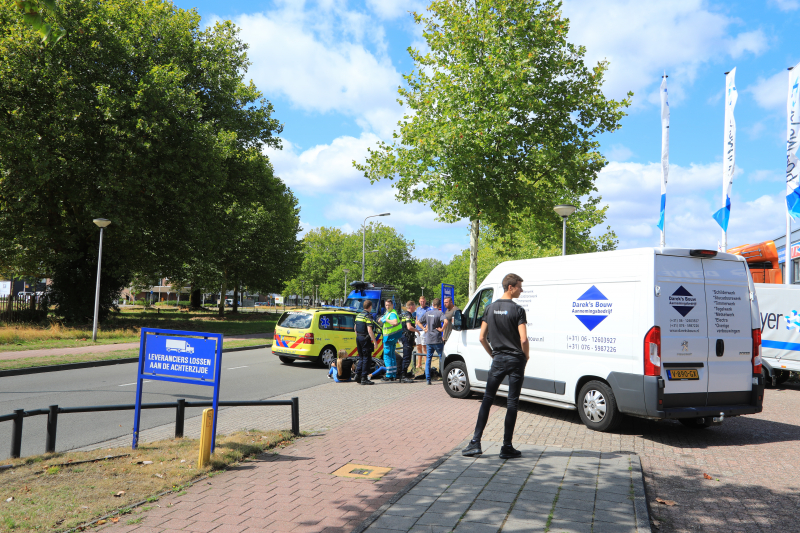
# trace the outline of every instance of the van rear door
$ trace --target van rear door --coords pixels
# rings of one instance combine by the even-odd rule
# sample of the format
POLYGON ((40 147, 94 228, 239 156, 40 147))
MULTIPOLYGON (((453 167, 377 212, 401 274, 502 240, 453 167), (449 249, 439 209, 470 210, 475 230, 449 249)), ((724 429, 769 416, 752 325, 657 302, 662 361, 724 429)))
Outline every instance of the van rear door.
POLYGON ((663 408, 706 406, 709 379, 708 326, 703 260, 699 258, 656 255, 656 275, 655 322, 661 329, 661 346, 662 376, 665 382, 663 408))
POLYGON ((705 278, 705 289, 707 308, 709 338, 708 343, 709 349, 708 363, 709 369, 708 406, 724 405, 749 404, 752 385, 752 335, 750 301, 747 270, 744 262, 709 259, 702 259, 705 278))

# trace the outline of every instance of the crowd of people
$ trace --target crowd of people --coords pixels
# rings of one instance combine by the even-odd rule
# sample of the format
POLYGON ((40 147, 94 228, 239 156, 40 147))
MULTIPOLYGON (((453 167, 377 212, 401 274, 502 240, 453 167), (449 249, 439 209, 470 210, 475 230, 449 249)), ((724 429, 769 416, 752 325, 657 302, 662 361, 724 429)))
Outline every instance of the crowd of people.
POLYGON ((376 321, 373 317, 372 302, 367 300, 355 320, 356 339, 358 356, 354 371, 345 350, 340 350, 337 359, 332 362, 327 376, 339 383, 354 380, 362 385, 373 385, 372 378, 384 374, 381 380, 391 382, 414 383, 415 372, 424 367, 424 373, 427 384, 431 386, 431 361, 434 355, 444 358, 443 347, 452 331, 453 317, 457 309, 451 297, 444 297, 444 312, 440 308, 442 301, 436 297, 428 307, 426 297, 420 296, 418 306, 410 299, 400 313, 394 309, 394 303, 390 298, 385 301, 385 311, 376 321), (380 329, 383 341, 383 365, 371 371, 372 355, 377 344, 376 333, 380 329), (398 341, 402 346, 402 359, 396 354, 398 341))

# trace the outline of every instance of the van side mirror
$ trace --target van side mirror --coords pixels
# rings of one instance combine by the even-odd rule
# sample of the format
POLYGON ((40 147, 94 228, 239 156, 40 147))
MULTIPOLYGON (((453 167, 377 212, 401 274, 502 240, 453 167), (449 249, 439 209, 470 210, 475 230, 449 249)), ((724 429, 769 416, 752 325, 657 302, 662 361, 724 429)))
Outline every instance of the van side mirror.
POLYGON ((461 310, 455 310, 453 317, 453 329, 457 331, 461 331, 462 329, 462 319, 461 310))

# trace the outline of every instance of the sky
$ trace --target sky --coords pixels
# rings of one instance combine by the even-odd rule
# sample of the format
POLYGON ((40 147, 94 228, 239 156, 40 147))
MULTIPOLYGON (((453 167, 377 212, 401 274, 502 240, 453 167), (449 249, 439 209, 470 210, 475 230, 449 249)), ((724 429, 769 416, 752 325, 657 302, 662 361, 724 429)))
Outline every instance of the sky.
MULTIPOLYGON (((570 21, 569 41, 586 47, 587 66, 605 59, 610 64, 602 90, 607 97, 621 99, 631 90, 635 95, 619 130, 598 137, 607 164, 595 181, 602 205, 608 205, 606 224, 617 233, 620 248, 659 246, 661 130, 659 92, 662 74, 667 73, 670 108, 670 166, 666 211, 666 246, 717 249, 722 232, 711 216, 722 204, 722 170, 725 72, 735 67, 739 97, 735 110, 737 129, 736 171, 732 191, 728 247, 776 238, 785 233, 784 180, 788 68, 800 62, 800 47, 790 45, 800 17, 800 0, 730 0, 723 2, 697 0, 563 0, 563 13, 570 21)), ((275 117, 284 125, 282 150, 268 152, 276 172, 298 196, 303 230, 324 226, 356 231, 368 215, 388 212, 392 215, 379 219, 414 241, 416 258, 433 257, 446 262, 469 245, 467 221, 451 224, 439 222, 426 204, 398 202, 389 181, 371 185, 352 165, 353 159, 362 163, 379 140, 389 140, 403 111, 397 101, 397 89, 413 66, 407 48, 424 49, 420 26, 415 25, 409 11, 424 11, 426 3, 415 0, 320 0, 316 1, 288 0, 174 0, 178 8, 197 8, 205 26, 228 18, 240 27, 252 65, 246 74, 275 106, 275 117)))

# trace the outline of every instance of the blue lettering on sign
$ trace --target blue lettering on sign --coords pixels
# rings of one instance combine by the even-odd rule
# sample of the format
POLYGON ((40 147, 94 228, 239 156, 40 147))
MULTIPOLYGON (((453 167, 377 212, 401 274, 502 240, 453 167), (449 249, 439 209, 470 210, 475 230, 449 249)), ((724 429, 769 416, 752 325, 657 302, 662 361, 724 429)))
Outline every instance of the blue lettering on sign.
POLYGON ((157 335, 148 335, 146 339, 144 368, 142 373, 158 375, 165 375, 208 380, 214 379, 216 344, 215 340, 163 336, 157 335))
POLYGON ((594 329, 612 313, 612 308, 613 304, 593 285, 572 304, 572 312, 581 323, 590 331, 594 329))

